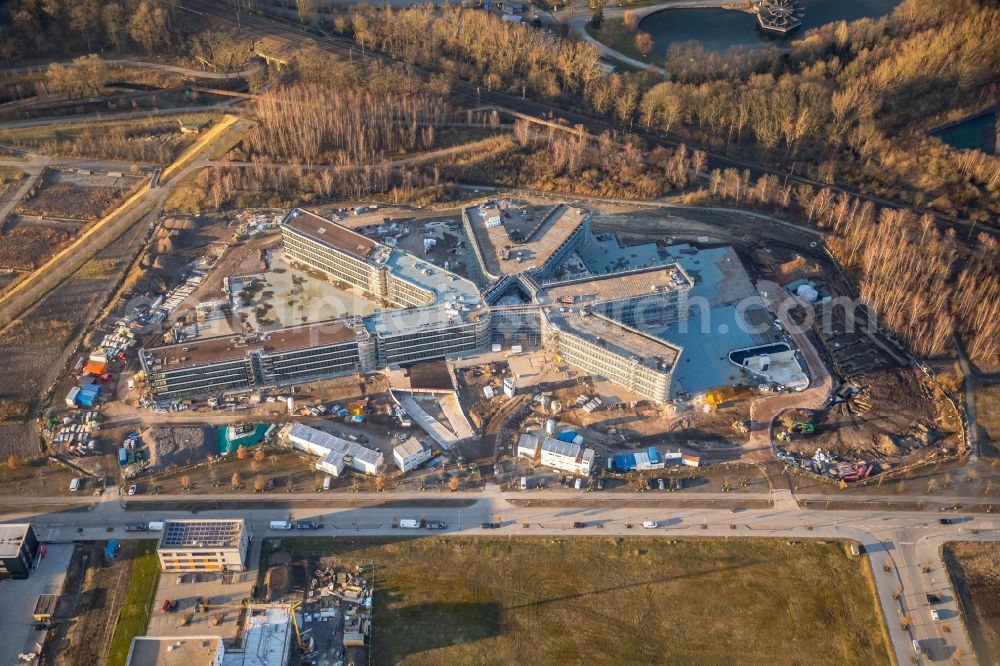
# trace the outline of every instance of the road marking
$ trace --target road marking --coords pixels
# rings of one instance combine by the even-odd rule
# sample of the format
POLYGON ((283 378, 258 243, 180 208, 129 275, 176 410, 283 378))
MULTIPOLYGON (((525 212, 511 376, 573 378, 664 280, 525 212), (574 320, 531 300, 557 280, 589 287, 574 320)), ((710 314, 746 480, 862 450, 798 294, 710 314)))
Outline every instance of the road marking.
POLYGON ((915 543, 911 541, 901 541, 900 540, 899 545, 912 545, 915 543))

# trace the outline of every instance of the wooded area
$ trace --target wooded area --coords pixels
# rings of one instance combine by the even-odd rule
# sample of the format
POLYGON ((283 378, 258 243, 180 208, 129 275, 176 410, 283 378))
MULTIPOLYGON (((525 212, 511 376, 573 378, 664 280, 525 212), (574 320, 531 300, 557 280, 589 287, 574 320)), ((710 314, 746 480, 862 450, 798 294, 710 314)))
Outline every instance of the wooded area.
MULTIPOLYGON (((776 177, 765 175, 753 182, 747 171, 713 170, 707 194, 720 202, 754 208, 816 225, 831 232, 826 245, 858 285, 859 295, 872 307, 880 324, 922 357, 944 356, 951 351, 953 333, 958 334, 971 360, 993 369, 1000 364, 1000 243, 988 233, 960 240, 953 231, 939 232, 930 214, 918 215, 905 209, 877 208, 873 203, 823 188, 783 185, 776 177), (974 240, 970 247, 962 240, 974 240)), ((707 203, 704 197, 692 196, 686 200, 707 203)))

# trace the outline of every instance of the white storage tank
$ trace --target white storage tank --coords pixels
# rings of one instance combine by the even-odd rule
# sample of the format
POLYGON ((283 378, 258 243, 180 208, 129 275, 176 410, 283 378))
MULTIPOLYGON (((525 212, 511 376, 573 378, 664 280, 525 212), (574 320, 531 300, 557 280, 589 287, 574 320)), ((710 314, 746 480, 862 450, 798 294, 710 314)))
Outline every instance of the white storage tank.
POLYGON ((288 396, 286 399, 286 404, 288 413, 293 413, 295 409, 295 402, 294 397, 288 396))

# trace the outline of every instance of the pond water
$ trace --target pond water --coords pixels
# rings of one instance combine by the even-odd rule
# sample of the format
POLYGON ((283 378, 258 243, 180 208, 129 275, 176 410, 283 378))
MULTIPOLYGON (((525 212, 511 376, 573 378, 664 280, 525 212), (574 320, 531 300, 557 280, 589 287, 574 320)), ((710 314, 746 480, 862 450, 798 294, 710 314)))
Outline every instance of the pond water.
POLYGON ((779 35, 761 30, 755 15, 741 11, 716 8, 682 9, 668 9, 649 15, 640 22, 640 30, 651 33, 657 51, 664 55, 669 43, 695 40, 699 41, 709 50, 724 50, 734 46, 762 46, 768 44, 783 45, 801 37, 808 29, 841 20, 850 21, 865 17, 877 17, 890 13, 900 0, 804 0, 805 15, 802 26, 786 35, 779 35))
POLYGON ((956 125, 934 132, 933 135, 939 138, 949 146, 960 149, 977 149, 991 155, 997 154, 997 129, 998 113, 988 113, 964 121, 956 125))

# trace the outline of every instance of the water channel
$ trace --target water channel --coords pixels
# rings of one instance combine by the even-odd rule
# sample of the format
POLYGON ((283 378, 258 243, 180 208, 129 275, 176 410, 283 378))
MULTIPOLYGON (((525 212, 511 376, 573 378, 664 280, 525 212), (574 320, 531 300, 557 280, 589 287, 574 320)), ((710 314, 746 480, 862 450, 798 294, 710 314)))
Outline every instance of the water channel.
POLYGON ((865 17, 877 17, 890 13, 900 0, 801 0, 806 13, 802 26, 786 35, 779 35, 761 30, 754 15, 743 11, 718 8, 668 9, 650 15, 641 21, 639 29, 652 34, 655 50, 664 55, 670 43, 694 40, 701 42, 707 50, 724 50, 734 46, 757 47, 772 44, 782 46, 802 37, 807 29, 842 20, 851 21, 865 17))

